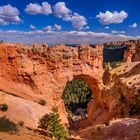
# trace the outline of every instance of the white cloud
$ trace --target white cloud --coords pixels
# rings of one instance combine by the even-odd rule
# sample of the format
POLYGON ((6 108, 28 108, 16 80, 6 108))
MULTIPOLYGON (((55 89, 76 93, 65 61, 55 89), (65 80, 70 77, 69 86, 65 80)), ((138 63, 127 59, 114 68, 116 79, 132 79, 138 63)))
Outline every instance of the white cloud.
POLYGON ((51 31, 53 30, 53 27, 51 25, 47 25, 47 26, 43 28, 44 30, 51 31))
POLYGON ((56 24, 54 25, 54 29, 58 31, 62 30, 62 27, 60 25, 56 24))
POLYGON ((27 13, 33 15, 39 14, 43 14, 47 15, 52 14, 52 10, 51 5, 47 2, 42 2, 42 5, 40 5, 37 3, 31 3, 26 6, 25 11, 27 13))
POLYGON ((42 13, 41 12, 42 7, 38 4, 30 3, 30 4, 26 6, 25 11, 26 13, 34 15, 42 13))
POLYGON ((78 29, 79 30, 83 29, 84 26, 87 25, 87 21, 85 17, 78 14, 79 13, 74 13, 72 17, 71 18, 72 25, 74 29, 78 29))
POLYGON ((80 15, 77 13, 71 13, 73 14, 69 15, 68 14, 63 17, 63 20, 66 21, 70 21, 71 22, 74 29, 79 30, 85 29, 89 29, 89 26, 85 26, 87 25, 87 20, 84 16, 80 15))
POLYGON ((39 30, 29 31, 30 32, 12 30, 4 31, 1 30, 0 33, 0 39, 1 39, 8 42, 18 42, 29 43, 33 43, 37 42, 40 43, 57 44, 78 44, 87 43, 92 44, 103 43, 113 41, 122 41, 129 40, 140 39, 140 36, 128 36, 123 34, 113 35, 115 34, 103 33, 90 32, 78 31, 69 31, 71 32, 63 31, 59 32, 51 31, 51 32, 43 30, 39 30))
POLYGON ((30 29, 35 30, 37 28, 35 26, 31 24, 30 27, 30 29))
POLYGON ((8 5, 0 6, 0 24, 3 25, 13 24, 17 24, 21 22, 21 20, 19 16, 19 14, 20 14, 18 9, 17 8, 10 5, 10 4, 6 4, 8 5))
MULTIPOLYGON (((53 14, 57 17, 62 19, 64 21, 71 22, 74 29, 81 30, 87 28, 85 27, 87 24, 87 19, 83 16, 77 13, 73 12, 66 6, 65 2, 57 2, 53 7, 53 9, 52 9, 50 4, 47 3, 49 2, 43 2, 42 5, 40 5, 37 3, 31 3, 26 6, 25 11, 26 13, 34 15, 39 14, 44 14, 46 15, 53 14)), ((53 30, 51 29, 50 28, 52 28, 48 26, 47 28, 46 26, 47 31, 49 27, 49 31, 50 30, 53 30)), ((59 28, 58 31, 59 29, 60 31, 60 27, 57 26, 56 28, 59 28)))
POLYGON ((87 26, 87 21, 85 17, 81 15, 80 15, 77 13, 73 13, 72 10, 71 11, 68 7, 67 9, 65 2, 58 2, 54 7, 54 14, 59 18, 61 18, 65 21, 70 21, 72 24, 73 28, 79 30, 83 29, 86 24, 87 26))
POLYGON ((137 23, 134 23, 128 27, 132 28, 136 28, 138 26, 137 23))
POLYGON ((110 29, 110 27, 108 26, 106 26, 105 29, 110 29))
POLYGON ((63 19, 65 21, 71 21, 72 15, 70 14, 68 14, 64 16, 63 19))
POLYGON ((87 26, 83 29, 91 29, 89 28, 91 27, 87 26))
POLYGON ((42 12, 46 15, 48 15, 52 13, 52 9, 50 4, 47 3, 49 2, 42 2, 42 12))
POLYGON ((53 8, 54 9, 54 13, 58 18, 62 18, 67 15, 68 15, 72 12, 71 11, 68 7, 67 9, 65 2, 58 2, 58 4, 57 2, 53 8))
POLYGON ((100 12, 97 16, 96 14, 96 18, 97 18, 101 19, 99 20, 102 24, 106 25, 111 24, 118 24, 123 22, 125 18, 126 19, 128 16, 128 14, 124 11, 119 11, 121 12, 115 11, 113 12, 107 11, 104 13, 100 12))
POLYGON ((52 25, 54 26, 48 25, 42 29, 50 32, 51 31, 58 31, 62 30, 62 29, 61 25, 56 24, 52 25))
POLYGON ((112 34, 125 34, 125 31, 118 31, 114 30, 113 29, 112 34))

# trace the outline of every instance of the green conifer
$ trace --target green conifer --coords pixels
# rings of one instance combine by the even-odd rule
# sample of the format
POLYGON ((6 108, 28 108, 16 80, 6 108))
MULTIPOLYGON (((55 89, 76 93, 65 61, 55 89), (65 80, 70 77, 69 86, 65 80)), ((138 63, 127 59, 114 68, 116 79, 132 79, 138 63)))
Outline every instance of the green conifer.
POLYGON ((61 123, 60 117, 58 111, 59 110, 55 107, 52 108, 52 113, 48 115, 43 116, 40 120, 39 125, 40 128, 47 130, 49 136, 52 137, 53 137, 57 140, 66 140, 67 135, 66 131, 64 127, 61 123))

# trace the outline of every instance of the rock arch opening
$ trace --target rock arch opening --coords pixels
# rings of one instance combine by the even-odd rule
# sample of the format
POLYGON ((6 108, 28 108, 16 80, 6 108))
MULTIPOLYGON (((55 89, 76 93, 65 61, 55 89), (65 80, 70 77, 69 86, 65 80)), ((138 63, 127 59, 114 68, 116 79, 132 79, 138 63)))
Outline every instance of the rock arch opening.
MULTIPOLYGON (((63 93, 61 97, 63 100, 65 106, 65 110, 68 112, 67 117, 69 121, 69 126, 72 127, 74 126, 75 128, 75 124, 82 124, 82 123, 87 121, 91 118, 93 118, 89 115, 93 115, 90 112, 91 108, 92 109, 94 101, 97 100, 96 102, 98 102, 98 93, 97 95, 98 89, 98 84, 96 80, 88 75, 77 75, 73 77, 73 80, 68 81, 63 91, 63 93), (92 101, 92 106, 91 104, 92 101)), ((77 128, 77 125, 76 126, 77 128)))
POLYGON ((87 83, 86 85, 86 82, 82 80, 71 80, 73 81, 68 81, 65 88, 63 92, 62 98, 64 102, 66 110, 68 113, 68 119, 72 121, 76 121, 86 119, 87 117, 87 105, 89 101, 93 98, 93 94, 91 90, 91 89, 87 83))

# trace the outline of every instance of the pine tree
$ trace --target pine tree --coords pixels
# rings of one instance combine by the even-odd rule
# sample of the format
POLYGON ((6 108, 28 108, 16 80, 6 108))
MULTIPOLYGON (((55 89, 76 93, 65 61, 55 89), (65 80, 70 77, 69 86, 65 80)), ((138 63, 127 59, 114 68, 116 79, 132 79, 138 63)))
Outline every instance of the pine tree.
POLYGON ((58 111, 59 110, 55 107, 52 108, 52 113, 48 115, 43 116, 39 123, 39 127, 43 129, 47 130, 49 136, 52 137, 53 137, 57 140, 66 140, 67 134, 65 129, 61 123, 60 117, 58 111))
POLYGON ((87 106, 87 104, 91 99, 92 92, 90 88, 84 81, 78 80, 72 80, 74 81, 69 81, 66 86, 62 96, 62 98, 64 101, 66 108, 66 109, 68 112, 72 112, 74 114, 77 108, 86 108, 87 106))

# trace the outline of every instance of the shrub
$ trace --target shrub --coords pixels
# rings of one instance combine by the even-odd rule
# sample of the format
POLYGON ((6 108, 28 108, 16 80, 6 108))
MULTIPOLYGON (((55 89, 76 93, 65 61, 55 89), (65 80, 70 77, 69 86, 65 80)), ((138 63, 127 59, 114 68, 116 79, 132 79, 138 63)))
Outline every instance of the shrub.
POLYGON ((41 98, 38 102, 38 104, 43 105, 41 106, 45 106, 46 105, 46 101, 42 99, 41 98))
POLYGON ((140 101, 140 89, 139 89, 135 92, 135 95, 134 93, 136 100, 137 98, 137 102, 139 105, 140 101))
POLYGON ((116 61, 112 62, 105 62, 104 61, 103 66, 105 70, 113 69, 121 65, 122 61, 116 61))
POLYGON ((126 101, 126 97, 122 94, 120 94, 120 98, 118 99, 122 102, 125 102, 126 101))
POLYGON ((47 130, 48 128, 48 119, 49 115, 47 114, 45 114, 39 121, 38 129, 39 128, 43 128, 41 129, 47 130))
POLYGON ((0 110, 4 112, 8 110, 8 105, 6 104, 0 104, 0 110))
POLYGON ((59 110, 55 107, 52 108, 52 113, 48 115, 44 115, 40 120, 39 122, 39 126, 37 127, 44 129, 48 132, 48 136, 53 137, 55 137, 56 140, 66 140, 67 134, 66 135, 66 131, 65 129, 61 123, 61 121, 59 117, 58 111, 59 110))
POLYGON ((124 116, 125 115, 125 111, 123 105, 120 110, 121 115, 124 116))
POLYGON ((138 90, 134 93, 135 99, 135 103, 132 107, 131 109, 134 111, 132 112, 134 112, 138 115, 140 115, 140 89, 136 89, 138 90))
POLYGON ((131 107, 129 111, 129 115, 132 116, 138 114, 139 114, 140 110, 140 107, 138 105, 134 104, 132 105, 131 106, 131 107))
POLYGON ((5 117, 1 117, 0 120, 0 131, 3 132, 14 132, 18 131, 18 129, 15 123, 11 121, 5 117))

